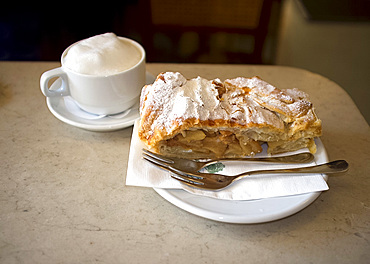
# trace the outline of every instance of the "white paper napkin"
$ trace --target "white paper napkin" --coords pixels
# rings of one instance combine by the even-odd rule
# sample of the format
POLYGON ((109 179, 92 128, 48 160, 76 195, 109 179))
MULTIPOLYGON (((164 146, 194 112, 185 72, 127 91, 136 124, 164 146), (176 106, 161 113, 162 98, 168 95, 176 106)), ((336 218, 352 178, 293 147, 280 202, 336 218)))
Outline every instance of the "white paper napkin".
MULTIPOLYGON (((285 196, 329 190, 329 188, 325 180, 326 175, 319 174, 269 175, 256 175, 247 177, 230 185, 229 187, 219 191, 210 191, 189 187, 171 178, 169 172, 159 168, 142 159, 141 155, 141 151, 144 145, 138 137, 138 121, 134 126, 130 149, 126 181, 126 185, 135 186, 160 188, 183 189, 194 194, 220 199, 235 200, 249 200, 285 196)), ((318 151, 315 156, 315 161, 309 163, 294 165, 278 164, 254 162, 223 162, 225 168, 218 173, 228 175, 233 175, 251 170, 286 168, 287 167, 301 167, 314 165, 318 162, 323 163, 327 161, 327 156, 324 148, 320 140, 318 146, 318 151)), ((256 156, 267 156, 266 149, 256 156)), ((307 151, 308 150, 300 150, 291 154, 307 151)))

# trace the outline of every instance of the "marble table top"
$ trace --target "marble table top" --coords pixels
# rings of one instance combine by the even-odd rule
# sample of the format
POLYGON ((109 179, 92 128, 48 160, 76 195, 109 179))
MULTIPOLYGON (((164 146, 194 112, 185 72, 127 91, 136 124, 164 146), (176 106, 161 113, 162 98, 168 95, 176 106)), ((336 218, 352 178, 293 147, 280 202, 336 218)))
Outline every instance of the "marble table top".
POLYGON ((368 263, 370 256, 370 138, 369 126, 348 94, 338 85, 325 77, 301 69, 277 66, 181 64, 147 64, 147 71, 154 75, 164 71, 179 71, 188 78, 199 76, 224 79, 240 76, 258 76, 280 88, 300 88, 308 93, 323 124, 323 135, 321 139, 331 160, 346 159, 351 166, 347 173, 330 176, 328 182, 330 190, 322 193, 310 206, 291 216, 277 221, 260 224, 239 225, 213 221, 186 212, 166 201, 152 189, 128 186, 124 184, 126 173, 132 127, 112 132, 92 132, 66 124, 53 116, 46 106, 46 101, 39 88, 39 80, 42 72, 59 66, 58 62, 0 62, 0 263, 228 263, 368 263))

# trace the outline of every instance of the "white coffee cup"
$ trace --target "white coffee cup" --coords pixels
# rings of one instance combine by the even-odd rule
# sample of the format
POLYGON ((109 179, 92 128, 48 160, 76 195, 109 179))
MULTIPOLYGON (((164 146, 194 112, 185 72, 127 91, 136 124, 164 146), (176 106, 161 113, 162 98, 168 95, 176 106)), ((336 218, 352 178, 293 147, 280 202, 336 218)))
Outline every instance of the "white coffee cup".
POLYGON ((118 73, 104 76, 83 74, 74 71, 68 68, 63 65, 66 55, 72 46, 76 45, 78 42, 73 44, 64 51, 61 57, 61 67, 44 72, 40 79, 40 85, 42 93, 47 97, 71 96, 80 108, 93 114, 106 115, 116 114, 124 111, 132 107, 139 99, 142 87, 145 85, 145 51, 141 45, 131 39, 119 37, 120 41, 125 41, 137 48, 141 55, 141 57, 137 64, 118 73), (62 82, 55 82, 49 87, 49 81, 56 77, 61 78, 62 82), (60 87, 54 87, 57 83, 61 83, 60 87))

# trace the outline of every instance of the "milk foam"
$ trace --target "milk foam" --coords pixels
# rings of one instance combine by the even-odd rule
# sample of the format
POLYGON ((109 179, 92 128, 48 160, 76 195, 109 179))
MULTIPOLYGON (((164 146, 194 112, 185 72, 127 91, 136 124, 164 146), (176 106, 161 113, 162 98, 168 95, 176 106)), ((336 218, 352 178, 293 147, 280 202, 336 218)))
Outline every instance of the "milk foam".
POLYGON ((135 66, 140 60, 142 56, 140 50, 128 41, 117 37, 114 33, 106 33, 104 34, 95 36, 81 41, 71 47, 63 59, 63 65, 73 71, 83 74, 101 76, 116 74, 135 66))

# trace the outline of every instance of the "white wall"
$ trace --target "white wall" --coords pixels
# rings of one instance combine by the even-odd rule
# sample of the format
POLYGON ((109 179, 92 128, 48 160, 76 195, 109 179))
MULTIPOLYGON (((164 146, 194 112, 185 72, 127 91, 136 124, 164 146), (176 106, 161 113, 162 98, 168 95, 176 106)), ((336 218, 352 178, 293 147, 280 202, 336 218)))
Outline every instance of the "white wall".
POLYGON ((336 82, 348 92, 366 119, 370 124, 370 23, 361 23, 323 22, 311 21, 304 17, 304 13, 296 0, 284 0, 281 12, 281 17, 276 56, 276 64, 291 66, 302 68, 318 73, 336 82))

